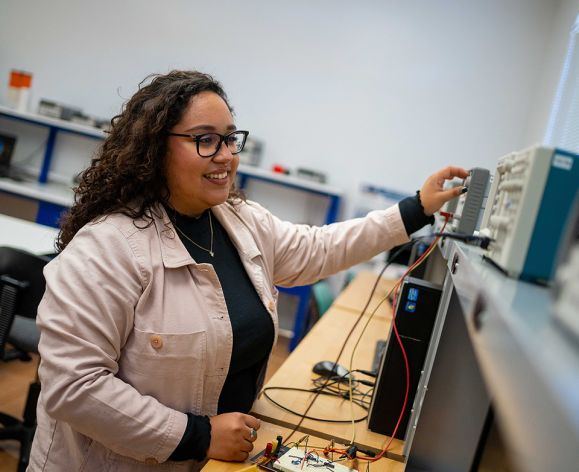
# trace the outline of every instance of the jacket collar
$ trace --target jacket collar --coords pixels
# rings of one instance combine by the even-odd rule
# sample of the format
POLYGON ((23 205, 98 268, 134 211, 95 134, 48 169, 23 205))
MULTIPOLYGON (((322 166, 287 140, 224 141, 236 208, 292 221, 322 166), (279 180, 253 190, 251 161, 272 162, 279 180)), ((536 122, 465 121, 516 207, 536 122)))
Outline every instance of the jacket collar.
POLYGON ((218 219, 228 234, 233 243, 240 254, 246 256, 249 260, 261 255, 261 254, 254 237, 242 219, 239 212, 229 203, 225 203, 212 208, 213 215, 218 219))
MULTIPOLYGON (((191 256, 181 241, 177 234, 173 224, 168 215, 163 205, 157 203, 152 209, 152 214, 155 227, 159 238, 163 263, 166 268, 176 268, 192 264, 197 264, 191 256)), ((239 213, 228 203, 225 203, 212 208, 213 215, 218 219, 228 234, 239 253, 249 259, 259 256, 261 252, 257 246, 254 238, 240 217, 239 213)))
POLYGON ((167 268, 175 268, 195 263, 187 250, 176 233, 174 226, 162 204, 157 204, 152 207, 151 212, 160 243, 161 254, 164 266, 167 268))

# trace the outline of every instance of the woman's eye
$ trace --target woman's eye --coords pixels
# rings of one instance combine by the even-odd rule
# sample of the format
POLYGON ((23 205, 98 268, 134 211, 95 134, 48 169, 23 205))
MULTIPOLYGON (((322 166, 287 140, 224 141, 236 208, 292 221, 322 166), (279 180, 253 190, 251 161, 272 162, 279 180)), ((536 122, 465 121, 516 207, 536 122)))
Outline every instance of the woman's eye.
POLYGON ((201 136, 197 138, 197 139, 200 144, 207 145, 215 144, 216 140, 215 136, 209 135, 205 135, 207 136, 201 136))

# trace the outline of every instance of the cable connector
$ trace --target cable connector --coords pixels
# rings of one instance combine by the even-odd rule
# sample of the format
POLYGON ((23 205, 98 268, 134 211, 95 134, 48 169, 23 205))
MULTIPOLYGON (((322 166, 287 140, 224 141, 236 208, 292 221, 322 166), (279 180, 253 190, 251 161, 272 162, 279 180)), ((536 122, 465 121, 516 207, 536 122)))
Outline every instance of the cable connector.
POLYGON ((283 441, 283 437, 281 435, 277 435, 276 438, 277 444, 274 451, 273 450, 274 455, 278 455, 282 445, 283 441))
POLYGON ((357 369, 353 371, 356 372, 358 372, 365 375, 370 377, 375 378, 377 377, 377 373, 376 371, 372 371, 360 369, 357 369))
POLYGON ((362 379, 358 379, 357 382, 364 385, 372 387, 376 386, 375 385, 375 383, 367 380, 362 379))
POLYGON ((350 459, 354 459, 356 458, 358 449, 357 447, 358 446, 352 445, 346 451, 345 455, 350 459))
POLYGON ((270 442, 269 441, 266 445, 263 455, 265 456, 263 457, 269 458, 271 457, 273 449, 273 444, 270 442))
POLYGON ((440 236, 442 238, 447 238, 454 239, 465 242, 469 244, 475 245, 480 247, 483 249, 487 249, 490 244, 495 240, 487 236, 478 236, 465 234, 455 233, 435 233, 436 236, 440 236))

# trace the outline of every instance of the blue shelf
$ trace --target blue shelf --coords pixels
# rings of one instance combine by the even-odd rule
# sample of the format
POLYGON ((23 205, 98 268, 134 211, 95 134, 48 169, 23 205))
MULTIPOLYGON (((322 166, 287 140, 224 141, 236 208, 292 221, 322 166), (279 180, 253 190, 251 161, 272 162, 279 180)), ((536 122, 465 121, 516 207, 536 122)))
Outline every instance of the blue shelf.
POLYGON ((47 183, 53 155, 54 147, 59 133, 63 132, 78 135, 92 139, 101 140, 104 138, 104 132, 99 129, 82 125, 76 123, 29 113, 18 112, 9 108, 4 107, 0 107, 0 116, 39 127, 47 128, 49 132, 45 149, 41 170, 38 181, 42 183, 47 183))

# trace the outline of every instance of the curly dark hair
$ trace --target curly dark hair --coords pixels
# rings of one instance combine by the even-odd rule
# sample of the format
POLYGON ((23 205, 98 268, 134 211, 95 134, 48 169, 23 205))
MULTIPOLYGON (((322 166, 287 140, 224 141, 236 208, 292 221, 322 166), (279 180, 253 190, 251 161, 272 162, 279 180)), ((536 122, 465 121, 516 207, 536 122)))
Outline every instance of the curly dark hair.
MULTIPOLYGON (((165 160, 168 149, 167 140, 169 130, 179 122, 193 96, 209 91, 218 94, 232 111, 221 84, 210 75, 195 71, 173 71, 165 75, 154 74, 147 77, 139 85, 139 90, 124 104, 120 114, 112 118, 109 134, 86 170, 81 173, 79 184, 75 189, 75 202, 69 211, 64 215, 56 245, 58 250, 62 251, 82 227, 96 218, 117 212, 124 214, 134 219, 144 218, 148 225, 153 224, 152 209, 155 203, 168 203, 169 190, 165 174, 165 160)), ((245 199, 240 191, 233 186, 230 190, 228 202, 245 199)))

